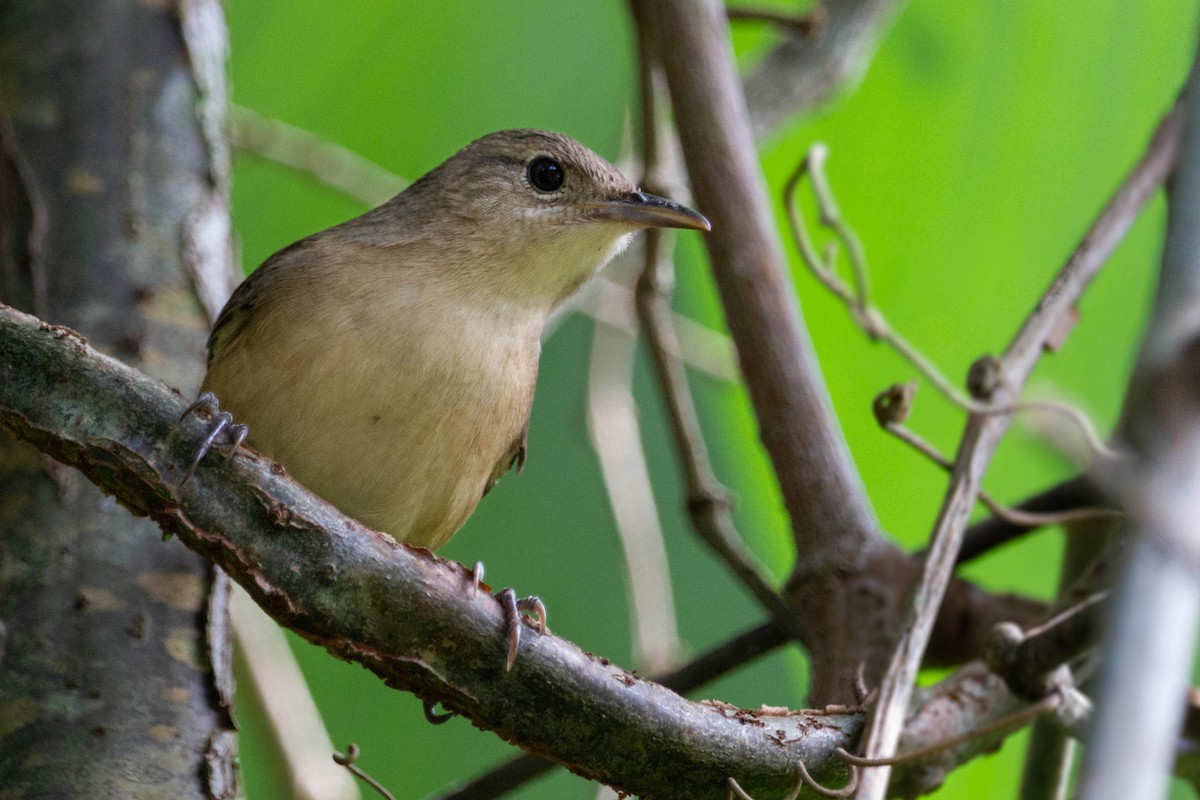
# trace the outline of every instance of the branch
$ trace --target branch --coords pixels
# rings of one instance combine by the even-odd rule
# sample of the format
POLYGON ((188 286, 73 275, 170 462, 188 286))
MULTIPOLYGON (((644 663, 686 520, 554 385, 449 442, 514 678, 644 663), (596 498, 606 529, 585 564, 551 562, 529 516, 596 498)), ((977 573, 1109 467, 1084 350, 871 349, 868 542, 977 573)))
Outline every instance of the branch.
POLYGON ((566 764, 575 771, 628 792, 664 798, 722 798, 724 777, 735 772, 763 791, 791 785, 794 761, 801 758, 824 781, 845 773, 832 754, 837 746, 850 746, 862 719, 856 714, 826 715, 802 712, 771 716, 769 725, 761 724, 760 713, 686 701, 668 690, 589 655, 563 639, 526 632, 515 670, 504 671, 503 609, 489 596, 471 597, 468 570, 421 549, 400 545, 344 516, 288 478, 277 464, 246 450, 227 463, 206 461, 182 492, 174 486, 205 426, 199 419, 176 423, 185 401, 136 371, 89 348, 78 334, 0 306, 0 425, 61 461, 79 469, 136 514, 150 516, 168 533, 225 568, 276 620, 343 659, 361 663, 391 685, 439 702, 501 736, 566 764))
MULTIPOLYGON (((1082 507, 1092 507, 1109 502, 1087 477, 1075 477, 1030 497, 1015 506, 1016 510, 1036 515, 1056 515, 1082 507)), ((962 565, 1023 536, 1035 528, 993 515, 969 527, 965 532, 957 558, 957 564, 962 565)))
MULTIPOLYGON (((880 692, 880 700, 871 720, 864 754, 876 758, 894 755, 913 687, 940 603, 951 576, 968 517, 990 459, 1011 421, 1010 415, 971 415, 956 458, 950 485, 931 538, 931 545, 909 607, 909 614, 880 692)), ((1180 144, 1181 112, 1177 105, 1161 122, 1141 160, 1129 174, 1061 270, 1001 359, 988 361, 991 392, 983 399, 994 405, 1010 405, 1015 402, 1034 365, 1103 264, 1173 167, 1180 144)), ((861 800, 876 800, 885 796, 888 770, 884 768, 866 772, 860 790, 861 800)))
MULTIPOLYGON (((853 746, 863 715, 851 708, 823 712, 747 711, 712 702, 692 704, 665 688, 586 654, 553 635, 526 636, 514 672, 504 672, 503 611, 489 596, 471 597, 468 570, 419 548, 404 546, 347 518, 291 480, 276 463, 245 449, 228 462, 206 461, 182 492, 175 485, 205 427, 199 420, 176 422, 185 400, 135 370, 92 350, 78 334, 0 305, 0 426, 84 473, 134 513, 151 517, 165 531, 219 564, 280 622, 338 657, 364 665, 392 686, 441 703, 503 737, 564 763, 578 773, 627 791, 662 798, 725 798, 725 776, 732 775, 750 792, 784 791, 792 785, 796 760, 803 760, 820 782, 843 780, 846 770, 833 752, 853 746)), ((914 751, 1012 712, 1020 703, 996 685, 1001 680, 968 667, 927 692, 915 708, 904 741, 914 751)), ((741 656, 733 650, 772 648, 779 636, 761 628, 669 679, 682 685, 704 680, 741 656)), ((909 765, 899 773, 899 787, 925 783, 929 765, 909 765)), ((996 744, 994 737, 946 756, 956 764, 996 744)))
POLYGON ((1195 508, 1200 497, 1200 332, 1200 225, 1200 52, 1198 48, 1185 91, 1179 168, 1168 190, 1169 215, 1156 302, 1129 389, 1123 428, 1124 437, 1136 454, 1130 463, 1101 474, 1099 480, 1126 503, 1134 529, 1130 550, 1114 591, 1113 619, 1106 644, 1091 743, 1085 757, 1078 796, 1087 800, 1163 796, 1175 754, 1177 733, 1184 717, 1178 699, 1187 688, 1194 660, 1197 625, 1200 620, 1200 547, 1200 519, 1195 508))
MULTIPOLYGON (((765 623, 720 645, 670 673, 652 679, 679 694, 687 694, 714 679, 771 651, 785 642, 787 637, 772 623, 765 623)), ((555 768, 557 764, 534 755, 521 755, 491 769, 465 784, 441 794, 429 800, 494 800, 555 768)))
POLYGON ((837 93, 850 90, 865 73, 879 42, 890 25, 904 7, 904 0, 824 0, 820 25, 810 36, 789 36, 760 62, 744 81, 745 95, 755 139, 764 139, 780 124, 801 111, 811 109, 827 101, 837 93))
MULTIPOLYGON (((827 391, 803 325, 769 210, 729 44, 723 8, 711 0, 699 4, 676 0, 631 0, 637 26, 651 38, 664 64, 696 203, 713 220, 713 233, 705 239, 764 445, 772 461, 790 518, 797 559, 785 588, 789 604, 804 611, 795 618, 813 663, 810 703, 848 702, 854 697, 854 669, 865 662, 868 678, 878 679, 899 621, 899 603, 915 570, 907 556, 882 537, 830 405, 827 391)), ((979 622, 996 614, 1029 614, 1029 605, 986 596, 969 586, 959 586, 962 605, 947 611, 938 653, 962 664, 965 642, 980 640, 987 630, 979 622)))
POLYGON ((747 110, 730 49, 724 9, 716 0, 702 2, 633 0, 631 4, 638 27, 654 42, 668 79, 683 151, 697 204, 713 222, 713 233, 705 238, 726 316, 757 417, 761 437, 772 462, 789 513, 796 549, 803 559, 799 572, 821 576, 857 564, 868 546, 879 540, 876 520, 833 413, 811 343, 804 328, 774 225, 753 143, 747 110))
MULTIPOLYGON (((661 229, 648 229, 644 234, 643 266, 635 290, 637 313, 648 344, 660 390, 664 400, 687 487, 687 505, 693 529, 783 629, 794 629, 791 612, 774 586, 771 575, 739 535, 733 522, 733 495, 718 480, 712 468, 684 367, 677 354, 680 349, 676 332, 671 323, 670 295, 674 286, 673 236, 661 229)), ((661 76, 647 30, 639 28, 639 40, 643 173, 641 184, 654 195, 675 196, 664 185, 658 106, 661 76)))
POLYGON ((676 608, 663 532, 640 429, 633 390, 635 353, 638 341, 633 332, 598 323, 593 325, 586 398, 588 437, 599 463, 602 481, 617 530, 624 562, 635 665, 654 671, 678 663, 680 646, 676 608))
POLYGON ((824 6, 819 5, 805 13, 783 11, 774 7, 766 7, 737 5, 727 8, 727 17, 732 22, 744 21, 768 23, 787 33, 809 37, 820 34, 827 21, 827 12, 824 6))

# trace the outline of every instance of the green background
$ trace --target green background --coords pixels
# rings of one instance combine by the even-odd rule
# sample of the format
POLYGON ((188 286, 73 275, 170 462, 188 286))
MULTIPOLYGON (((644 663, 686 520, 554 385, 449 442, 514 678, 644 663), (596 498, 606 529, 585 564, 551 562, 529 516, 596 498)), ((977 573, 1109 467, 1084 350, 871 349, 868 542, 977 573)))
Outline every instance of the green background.
MULTIPOLYGON (((894 325, 957 381, 977 356, 1002 349, 1142 147, 1183 81, 1196 31, 1194 4, 1183 0, 1074 4, 1040 0, 969 3, 929 0, 910 5, 887 36, 863 82, 819 111, 780 128, 760 152, 774 196, 803 152, 817 139, 830 145, 829 171, 843 210, 867 245, 876 299, 894 325)), ((336 5, 275 0, 228 0, 234 101, 340 143, 404 177, 413 179, 477 136, 505 127, 545 127, 573 135, 611 159, 618 159, 635 84, 632 33, 625 6, 615 0, 446 0, 436 3, 366 0, 336 5)), ((575 314, 545 343, 525 473, 505 479, 442 554, 487 564, 489 582, 543 597, 556 633, 623 665, 633 665, 621 554, 585 422, 586 369, 594 322, 575 314)), ((870 344, 797 262, 788 245, 799 295, 843 428, 883 526, 899 541, 914 548, 927 538, 946 480, 938 470, 878 431, 868 410, 875 392, 914 373, 900 358, 870 344)), ((512 747, 458 719, 437 728, 424 723, 417 699, 387 689, 366 671, 292 640, 336 744, 357 741, 366 752, 361 764, 401 798, 420 797, 514 755, 512 747)), ((1068 397, 1107 430, 1116 416, 1152 291, 1165 211, 1158 197, 1081 304, 1082 321, 1060 353, 1043 361, 1030 387, 1032 395, 1068 397)), ((635 378, 640 424, 667 541, 682 638, 690 654, 700 652, 759 622, 759 610, 695 541, 686 524, 680 478, 644 352, 635 378)), ((738 522, 745 536, 779 576, 787 573, 792 555, 786 523, 741 387, 692 376, 716 469, 739 496, 738 522)), ((235 171, 234 212, 247 269, 295 239, 361 212, 363 207, 284 168, 241 154, 235 171)), ((1073 472, 1070 462, 1019 423, 1002 448, 985 484, 1002 499, 1015 500, 1073 472)), ((1057 574, 1060 538, 1047 532, 986 557, 967 572, 988 587, 1048 596, 1057 574)), ((794 651, 777 653, 697 693, 748 706, 803 704, 804 660, 794 651)), ((955 773, 937 797, 1012 798, 1023 751, 1023 738, 955 773)), ((251 800, 287 796, 252 696, 239 695, 244 775, 251 800)), ((717 330, 724 324, 697 235, 685 234, 680 245, 677 308, 717 330)), ((950 453, 962 429, 963 416, 924 386, 909 424, 950 453)), ((597 787, 561 772, 514 795, 521 798, 592 798, 597 787)), ((734 40, 747 69, 776 36, 755 24, 740 24, 734 40)))

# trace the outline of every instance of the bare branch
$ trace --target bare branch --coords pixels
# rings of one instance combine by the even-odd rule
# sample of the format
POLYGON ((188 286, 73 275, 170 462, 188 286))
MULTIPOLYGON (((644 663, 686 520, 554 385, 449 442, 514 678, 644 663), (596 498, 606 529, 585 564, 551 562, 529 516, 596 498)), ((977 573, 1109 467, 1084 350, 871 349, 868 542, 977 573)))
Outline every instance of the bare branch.
POLYGON ((589 439, 596 454, 624 556, 635 663, 641 668, 658 671, 676 663, 680 647, 674 598, 662 528, 642 442, 632 384, 636 338, 628 332, 597 323, 593 327, 587 393, 587 415, 589 439))
POLYGON ((1164 797, 1182 717, 1181 698, 1191 678, 1200 608, 1200 547, 1200 518, 1195 511, 1200 492, 1200 326, 1200 122, 1200 52, 1198 48, 1185 91, 1180 164, 1168 191, 1169 214, 1156 302, 1131 382, 1122 433, 1137 454, 1133 461, 1101 474, 1099 479, 1126 503, 1135 531, 1115 592, 1112 626, 1103 651, 1104 665, 1097 694, 1097 712, 1077 794, 1084 800, 1164 797))
POLYGON ((682 146, 697 205, 713 222, 713 233, 705 238, 728 321, 759 424, 762 439, 774 466, 789 514, 802 574, 825 574, 857 563, 871 543, 878 540, 877 523, 834 416, 809 338, 801 325, 799 310, 774 228, 751 135, 749 119, 731 53, 723 5, 713 0, 701 2, 632 0, 636 23, 655 43, 668 78, 682 146))
POLYGON ((311 132, 262 115, 251 109, 236 104, 230 107, 231 137, 233 145, 242 151, 289 167, 312 176, 321 183, 345 195, 371 206, 379 205, 406 188, 410 182, 345 147, 329 141, 311 132))
MULTIPOLYGON (((910 603, 909 614, 880 692, 880 701, 872 716, 864 752, 871 758, 894 754, 914 684, 938 608, 954 566, 968 517, 990 459, 1011 420, 1005 415, 970 416, 956 459, 950 486, 932 535, 930 548, 910 603)), ((1005 353, 995 366, 992 395, 982 398, 995 405, 1013 404, 1036 362, 1090 282, 1172 168, 1180 145, 1181 113, 1177 106, 1162 120, 1140 162, 1131 171, 1055 279, 1005 353)), ((885 796, 888 774, 885 768, 865 774, 860 796, 864 800, 879 800, 885 796)))
MULTIPOLYGON (((670 295, 674 282, 672 255, 675 237, 657 228, 644 232, 644 263, 636 288, 637 311, 648 342, 660 388, 664 398, 687 485, 688 507, 694 529, 783 629, 793 627, 792 617, 766 570, 738 534, 733 522, 731 493, 717 480, 710 464, 698 418, 682 363, 675 354, 680 348, 670 318, 670 295)), ((639 29, 639 50, 641 63, 643 186, 653 193, 670 195, 660 183, 662 171, 656 100, 656 63, 645 29, 639 29)))
POLYGON ((768 23, 787 33, 809 37, 820 34, 828 20, 828 13, 824 7, 819 5, 805 13, 783 11, 776 7, 766 7, 739 5, 727 8, 727 16, 731 22, 746 21, 768 23))
MULTIPOLYGON (((712 680, 773 650, 787 640, 784 634, 772 623, 767 623, 738 636, 698 657, 689 663, 671 672, 654 678, 655 682, 681 694, 687 694, 712 680)), ((468 782, 430 800, 494 800, 558 766, 553 762, 531 755, 521 755, 487 771, 468 782)))
POLYGON ((278 465, 247 449, 228 461, 205 462, 182 491, 175 486, 205 425, 196 418, 176 423, 185 401, 145 376, 90 349, 76 333, 0 306, 0 426, 82 471, 136 514, 151 516, 162 528, 228 571, 274 618, 341 658, 361 663, 393 686, 441 703, 482 727, 568 764, 575 771, 628 792, 667 798, 721 798, 723 778, 734 771, 754 777, 754 786, 790 786, 795 761, 801 758, 824 780, 839 773, 831 750, 851 743, 860 723, 859 715, 798 713, 772 717, 768 726, 753 724, 760 714, 715 704, 689 703, 668 690, 585 653, 566 641, 528 629, 513 672, 504 670, 504 613, 493 597, 469 592, 470 571, 421 549, 404 546, 349 519, 287 477, 278 465), (649 737, 656 741, 653 750, 641 746, 649 737), (601 738, 612 747, 595 748, 601 738))
POLYGON ((1067 800, 1071 782, 1071 768, 1074 760, 1075 742, 1057 726, 1045 719, 1039 719, 1031 726, 1020 790, 1020 800, 1067 800))
POLYGON ((802 111, 811 109, 827 101, 839 92, 848 91, 860 80, 885 32, 903 8, 904 0, 827 0, 821 5, 825 19, 812 36, 794 36, 783 41, 757 65, 743 83, 755 140, 765 138, 782 122, 802 111))
MULTIPOLYGON (((939 467, 948 472, 953 469, 953 463, 925 439, 902 424, 909 414, 912 396, 916 388, 916 381, 905 384, 893 385, 877 395, 873 402, 873 411, 877 421, 883 429, 918 452, 939 467)), ((1024 530, 1051 525, 1059 525, 1099 519, 1123 519, 1123 513, 1115 509, 1099 506, 1079 506, 1041 512, 1030 511, 1019 508, 1011 508, 1000 503, 981 488, 977 498, 997 519, 1011 526, 1024 530)))
MULTIPOLYGON (((868 292, 869 279, 865 251, 857 235, 841 215, 823 167, 829 152, 823 143, 813 145, 786 182, 784 190, 784 205, 789 215, 789 227, 801 258, 815 278, 848 307, 852 319, 872 340, 886 344, 907 361, 946 398, 961 409, 976 414, 1009 414, 1033 410, 1054 413, 1064 417, 1078 428, 1092 454, 1107 460, 1121 457, 1101 440, 1089 418, 1082 412, 1061 402, 1044 400, 1018 401, 1003 405, 979 401, 967 395, 946 378, 936 364, 890 325, 881 309, 871 304, 868 292), (831 229, 847 254, 853 277, 853 286, 848 286, 836 273, 838 248, 830 246, 819 256, 798 210, 795 196, 802 179, 807 176, 810 180, 818 207, 821 223, 831 229)), ((988 371, 993 362, 982 360, 976 363, 968 380, 974 394, 990 394, 994 376, 988 371)), ((1054 347, 1062 343, 1056 336, 1054 347)))
MULTIPOLYGON (((1073 509, 1089 507, 1101 509, 1100 503, 1107 502, 1091 480, 1078 476, 1030 497, 1011 508, 1024 514, 1043 515, 1057 515, 1073 509)), ((1017 519, 1003 519, 997 515, 975 523, 966 530, 957 560, 958 565, 964 564, 1024 535, 1034 528, 1017 519)), ((1123 513, 1112 507, 1111 513, 1123 513)))

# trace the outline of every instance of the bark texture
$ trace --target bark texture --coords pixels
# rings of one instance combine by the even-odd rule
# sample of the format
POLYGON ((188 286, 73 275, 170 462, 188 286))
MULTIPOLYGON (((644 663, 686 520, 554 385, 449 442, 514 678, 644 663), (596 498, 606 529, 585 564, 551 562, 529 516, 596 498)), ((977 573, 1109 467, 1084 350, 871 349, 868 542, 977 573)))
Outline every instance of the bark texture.
MULTIPOLYGON (((96 346, 179 386, 196 385, 201 365, 199 347, 206 324, 184 261, 207 263, 210 273, 229 272, 226 203, 227 158, 205 130, 206 97, 225 80, 198 77, 205 62, 223 65, 224 39, 219 6, 197 1, 179 4, 10 1, 0 6, 0 299, 84 332, 96 346)), ((153 523, 135 519, 77 473, 0 432, 0 786, 12 797, 233 797, 236 792, 225 609, 227 586, 210 564, 175 541, 164 546, 153 523)), ((0 365, 9 366, 15 353, 0 345, 0 365)))

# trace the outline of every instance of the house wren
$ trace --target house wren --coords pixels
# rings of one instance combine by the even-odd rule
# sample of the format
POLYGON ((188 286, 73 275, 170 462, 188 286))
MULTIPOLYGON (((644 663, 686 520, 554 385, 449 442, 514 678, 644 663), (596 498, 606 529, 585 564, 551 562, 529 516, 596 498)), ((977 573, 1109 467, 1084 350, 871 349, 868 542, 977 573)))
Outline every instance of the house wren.
POLYGON ((677 203, 643 193, 610 164, 570 137, 538 130, 508 130, 474 141, 389 201, 359 217, 306 238, 274 254, 237 289, 218 318, 208 342, 208 370, 203 385, 236 420, 249 426, 249 444, 283 464, 297 479, 349 515, 404 542, 435 549, 453 535, 500 476, 523 459, 543 328, 550 314, 621 250, 636 230, 653 226, 709 230, 707 219, 677 203))

